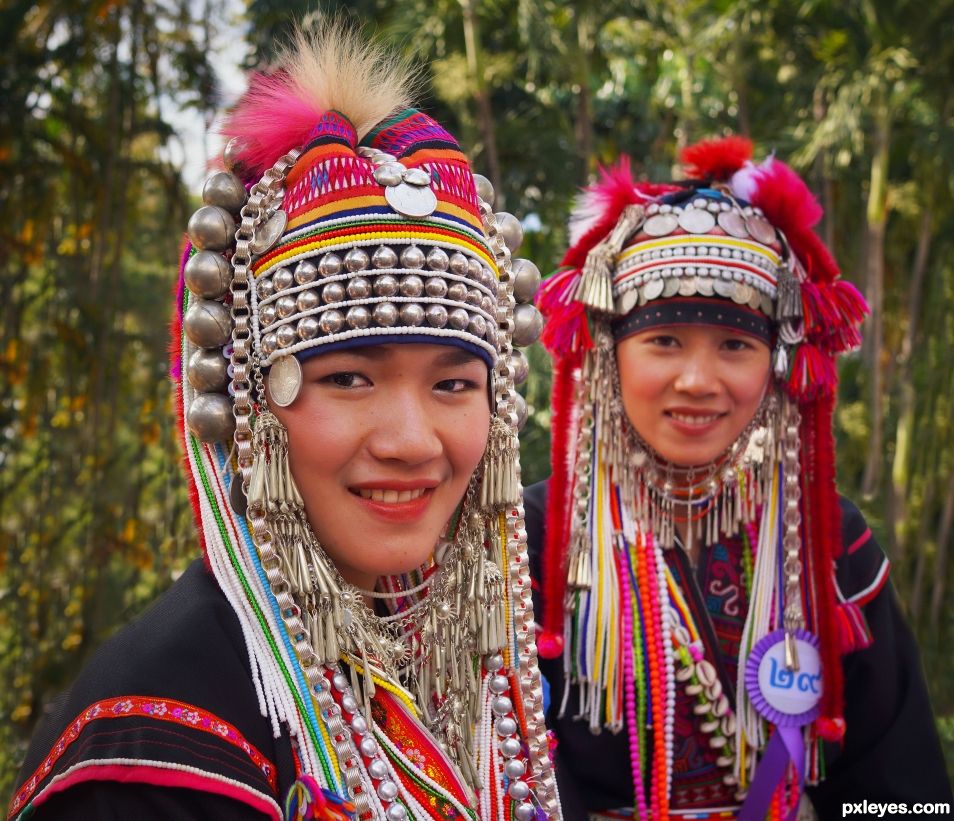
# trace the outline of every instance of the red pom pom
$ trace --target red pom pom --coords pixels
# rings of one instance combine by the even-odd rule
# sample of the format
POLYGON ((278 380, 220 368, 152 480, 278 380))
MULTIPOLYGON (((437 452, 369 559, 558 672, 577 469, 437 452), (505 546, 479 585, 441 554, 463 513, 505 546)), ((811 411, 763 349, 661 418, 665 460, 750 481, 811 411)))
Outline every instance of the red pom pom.
POLYGON ((553 659, 557 658, 562 654, 564 646, 564 640, 562 635, 546 630, 542 630, 537 638, 537 649, 540 656, 547 659, 553 659))
POLYGON ((753 147, 749 139, 737 136, 729 136, 724 138, 705 140, 684 148, 679 156, 688 176, 698 179, 710 179, 726 181, 751 158, 753 147))
POLYGON ((846 730, 846 724, 843 717, 821 717, 816 722, 816 728, 819 736, 824 740, 830 742, 839 742, 843 740, 846 730))

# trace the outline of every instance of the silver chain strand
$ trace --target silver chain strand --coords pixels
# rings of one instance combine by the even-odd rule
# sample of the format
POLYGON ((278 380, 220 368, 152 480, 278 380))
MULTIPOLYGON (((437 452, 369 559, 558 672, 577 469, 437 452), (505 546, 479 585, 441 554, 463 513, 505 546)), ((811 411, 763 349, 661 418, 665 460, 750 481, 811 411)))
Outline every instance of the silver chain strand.
POLYGON ((804 627, 804 618, 801 596, 801 536, 799 453, 800 442, 799 437, 800 414, 796 405, 786 399, 783 411, 784 428, 782 450, 784 478, 783 505, 783 517, 784 533, 782 543, 783 550, 784 602, 783 622, 786 633, 786 663, 789 669, 799 669, 797 653, 792 636, 795 631, 804 627))

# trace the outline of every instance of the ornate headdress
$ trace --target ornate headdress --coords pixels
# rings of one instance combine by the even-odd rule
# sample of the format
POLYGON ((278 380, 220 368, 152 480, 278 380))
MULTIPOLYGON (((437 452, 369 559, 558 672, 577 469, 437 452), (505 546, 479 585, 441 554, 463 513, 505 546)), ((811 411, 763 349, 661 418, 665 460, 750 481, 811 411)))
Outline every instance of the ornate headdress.
POLYGON ((840 278, 835 262, 812 229, 823 212, 800 178, 774 156, 755 166, 749 141, 732 136, 686 148, 682 158, 691 180, 666 185, 635 182, 625 159, 584 192, 570 222, 572 244, 559 271, 545 283, 537 302, 548 321, 542 339, 554 357, 552 465, 545 539, 541 655, 563 657, 567 678, 581 682, 584 712, 593 728, 636 726, 636 715, 647 706, 632 703, 632 671, 637 669, 655 717, 650 744, 634 747, 634 781, 641 784, 639 756, 653 749, 652 788, 656 813, 667 807, 671 746, 664 717, 673 714, 673 679, 690 679, 712 709, 704 724, 728 771, 725 782, 750 787, 757 757, 742 750, 762 750, 768 738, 765 717, 778 727, 787 720, 746 686, 747 676, 767 652, 763 637, 777 637, 789 672, 819 656, 825 679, 820 703, 800 717, 817 768, 817 738, 836 739, 843 731, 841 654, 866 640, 861 613, 837 597, 834 561, 841 551, 840 510, 835 487, 832 418, 837 382, 835 356, 859 344, 858 326, 867 309, 857 289, 840 278), (688 468, 668 464, 632 429, 621 404, 614 345, 620 340, 653 326, 696 323, 722 325, 760 338, 772 347, 773 383, 755 417, 735 443, 709 465, 688 468), (753 593, 740 647, 737 714, 733 715, 705 660, 697 659, 690 631, 678 629, 681 603, 660 551, 675 542, 675 518, 685 511, 689 538, 752 533, 753 593))
POLYGON ((455 139, 429 116, 408 107, 412 76, 408 68, 355 34, 335 25, 313 36, 301 34, 270 76, 256 76, 226 124, 226 170, 210 177, 203 192, 204 205, 192 216, 181 270, 172 359, 193 504, 207 562, 242 624, 261 705, 277 732, 283 722, 295 739, 302 773, 297 801, 314 785, 353 804, 359 818, 399 819, 420 806, 435 784, 419 777, 415 793, 396 771, 397 754, 375 726, 370 703, 375 694, 396 699, 435 735, 477 797, 445 789, 440 799, 459 807, 475 802, 481 818, 536 818, 538 809, 557 819, 559 810, 542 714, 542 693, 537 669, 516 436, 526 409, 514 385, 526 376, 526 359, 514 346, 531 344, 543 323, 531 302, 540 277, 532 262, 510 258, 523 237, 518 219, 492 210, 493 191, 486 179, 473 175, 455 139), (301 383, 300 359, 342 347, 407 341, 460 345, 485 359, 491 372, 493 412, 487 450, 460 510, 436 547, 433 566, 380 582, 377 591, 359 591, 345 583, 311 531, 288 461, 287 433, 266 405, 265 381, 272 403, 293 403, 301 383), (362 594, 377 598, 390 615, 379 616, 364 604, 362 594))

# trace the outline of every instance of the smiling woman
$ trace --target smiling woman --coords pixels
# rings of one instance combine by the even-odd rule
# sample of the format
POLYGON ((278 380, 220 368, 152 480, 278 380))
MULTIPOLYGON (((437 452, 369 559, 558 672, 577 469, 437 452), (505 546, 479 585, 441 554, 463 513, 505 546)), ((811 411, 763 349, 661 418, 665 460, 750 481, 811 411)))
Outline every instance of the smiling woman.
POLYGON ((542 321, 530 302, 540 274, 528 260, 511 260, 522 233, 514 216, 492 213, 493 187, 472 173, 455 139, 428 115, 408 107, 410 69, 352 31, 333 26, 314 35, 301 34, 270 76, 256 76, 227 122, 226 167, 207 181, 182 260, 173 337, 173 366, 189 486, 204 554, 151 610, 103 647, 32 742, 9 817, 178 819, 243 818, 501 821, 561 818, 543 716, 519 475, 517 432, 523 411, 514 383, 524 358, 512 345, 533 343, 542 321))

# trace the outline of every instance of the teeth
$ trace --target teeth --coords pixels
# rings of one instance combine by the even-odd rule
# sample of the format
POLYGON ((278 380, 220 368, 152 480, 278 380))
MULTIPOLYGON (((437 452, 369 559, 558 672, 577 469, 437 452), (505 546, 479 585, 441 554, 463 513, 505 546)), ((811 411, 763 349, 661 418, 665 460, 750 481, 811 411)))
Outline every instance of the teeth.
POLYGON ((705 425, 719 418, 719 414, 713 414, 704 416, 694 415, 689 415, 677 413, 671 413, 672 418, 685 424, 698 425, 705 425))
POLYGON ((396 503, 407 502, 418 498, 424 494, 425 488, 417 488, 419 489, 399 491, 390 489, 359 489, 358 494, 363 498, 373 501, 387 503, 396 503))

